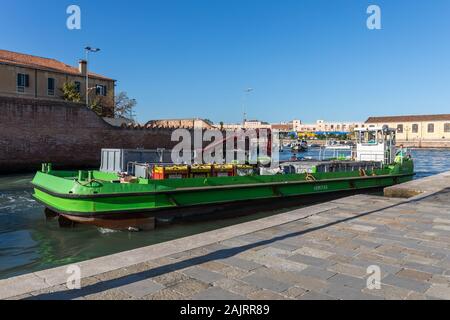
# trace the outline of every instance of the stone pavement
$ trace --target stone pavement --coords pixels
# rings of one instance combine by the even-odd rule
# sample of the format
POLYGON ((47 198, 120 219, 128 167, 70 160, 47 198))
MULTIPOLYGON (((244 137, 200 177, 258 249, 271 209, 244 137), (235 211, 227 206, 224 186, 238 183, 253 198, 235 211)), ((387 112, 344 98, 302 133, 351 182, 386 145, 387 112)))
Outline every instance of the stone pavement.
POLYGON ((450 176, 436 176, 441 187, 414 198, 406 199, 390 198, 367 195, 358 195, 284 213, 279 215, 154 246, 80 263, 83 276, 81 290, 68 290, 65 284, 67 276, 65 268, 58 268, 10 279, 0 281, 0 298, 7 299, 210 299, 234 300, 245 299, 259 300, 270 299, 415 299, 450 299, 450 176), (381 288, 370 290, 366 284, 369 277, 368 268, 375 266, 381 271, 381 288))

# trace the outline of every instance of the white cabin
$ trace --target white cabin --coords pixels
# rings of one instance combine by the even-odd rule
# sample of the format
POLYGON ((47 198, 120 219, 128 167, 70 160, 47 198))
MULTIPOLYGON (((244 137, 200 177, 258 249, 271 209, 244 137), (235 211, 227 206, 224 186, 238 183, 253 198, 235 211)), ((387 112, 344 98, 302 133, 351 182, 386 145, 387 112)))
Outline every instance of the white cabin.
POLYGON ((356 161, 379 161, 386 165, 392 164, 395 160, 396 152, 396 130, 385 126, 381 127, 374 127, 354 129, 357 136, 356 161))

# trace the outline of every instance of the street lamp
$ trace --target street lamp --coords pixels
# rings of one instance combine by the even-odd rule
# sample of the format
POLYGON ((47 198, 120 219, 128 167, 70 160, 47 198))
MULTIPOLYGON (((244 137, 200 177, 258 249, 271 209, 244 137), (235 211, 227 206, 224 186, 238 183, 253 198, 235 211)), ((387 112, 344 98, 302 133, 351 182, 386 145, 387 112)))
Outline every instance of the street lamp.
POLYGON ((87 46, 86 48, 85 46, 86 62, 86 106, 89 107, 89 84, 88 67, 88 63, 89 53, 95 53, 100 51, 100 49, 98 48, 93 48, 89 46, 87 46))
POLYGON ((254 89, 252 88, 248 88, 244 90, 243 108, 243 125, 245 128, 245 124, 247 116, 245 108, 246 106, 247 98, 250 93, 254 91, 254 89))

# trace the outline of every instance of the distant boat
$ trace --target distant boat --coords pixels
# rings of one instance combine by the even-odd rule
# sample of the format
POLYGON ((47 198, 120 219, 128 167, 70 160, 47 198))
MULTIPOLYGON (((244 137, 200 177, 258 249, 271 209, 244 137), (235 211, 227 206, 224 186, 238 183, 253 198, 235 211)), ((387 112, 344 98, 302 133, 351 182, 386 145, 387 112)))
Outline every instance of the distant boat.
POLYGON ((324 147, 325 149, 334 150, 352 150, 354 146, 353 143, 347 143, 339 142, 335 140, 328 140, 325 146, 324 147))
POLYGON ((304 152, 308 150, 308 146, 307 141, 303 140, 300 142, 295 143, 292 147, 292 151, 297 152, 304 152))

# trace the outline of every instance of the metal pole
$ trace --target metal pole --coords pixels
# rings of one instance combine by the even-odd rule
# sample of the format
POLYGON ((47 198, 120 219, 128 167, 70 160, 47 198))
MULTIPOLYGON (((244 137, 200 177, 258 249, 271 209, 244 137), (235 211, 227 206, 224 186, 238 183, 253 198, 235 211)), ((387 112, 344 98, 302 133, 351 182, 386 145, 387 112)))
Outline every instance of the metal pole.
POLYGON ((88 58, 89 50, 86 49, 85 52, 86 50, 86 106, 89 107, 89 87, 88 66, 88 58))

